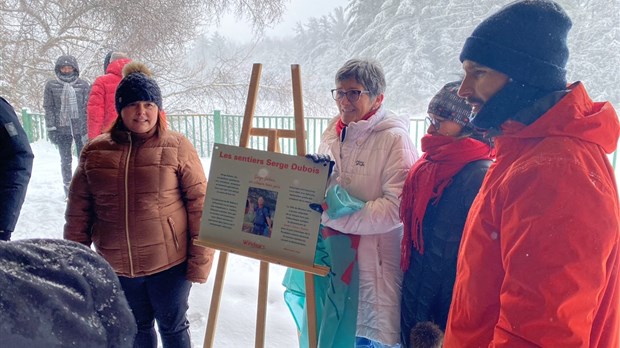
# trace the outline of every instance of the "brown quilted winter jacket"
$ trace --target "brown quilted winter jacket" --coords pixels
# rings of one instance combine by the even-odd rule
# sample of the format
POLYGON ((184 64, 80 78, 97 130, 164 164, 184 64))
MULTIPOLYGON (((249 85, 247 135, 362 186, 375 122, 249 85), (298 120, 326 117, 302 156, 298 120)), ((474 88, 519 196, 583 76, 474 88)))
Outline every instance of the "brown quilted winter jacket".
POLYGON ((198 236, 207 183, 202 164, 192 144, 181 134, 166 130, 159 134, 155 130, 146 135, 139 135, 114 129, 111 133, 105 133, 95 138, 84 147, 79 163, 71 184, 65 217, 64 238, 90 246, 93 242, 98 253, 110 263, 118 275, 129 277, 151 275, 188 261, 187 277, 191 282, 206 282, 212 263, 214 251, 192 243, 198 236))

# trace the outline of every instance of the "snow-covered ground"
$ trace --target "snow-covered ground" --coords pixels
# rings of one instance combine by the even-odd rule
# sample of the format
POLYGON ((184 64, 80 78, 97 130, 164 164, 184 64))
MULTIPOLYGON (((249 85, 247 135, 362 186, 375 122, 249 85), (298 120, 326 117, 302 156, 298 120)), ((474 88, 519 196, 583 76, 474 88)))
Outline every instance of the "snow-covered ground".
MULTIPOLYGON (((44 141, 40 141, 32 145, 35 156, 33 171, 27 194, 16 229, 12 236, 14 240, 32 238, 62 238, 65 204, 60 171, 60 158, 58 152, 54 146, 44 141)), ((252 259, 230 254, 228 261, 215 335, 214 347, 250 347, 254 346, 258 289, 259 261, 252 259)), ((294 322, 283 300, 283 288, 280 284, 286 268, 276 265, 270 266, 265 346, 272 348, 288 348, 297 346, 297 336, 294 322)), ((194 284, 190 296, 189 316, 193 347, 203 347, 204 338, 217 264, 216 261, 207 284, 194 284)), ((203 159, 203 164, 207 173, 210 165, 209 159, 203 159)), ((74 157, 74 167, 78 161, 74 157)))

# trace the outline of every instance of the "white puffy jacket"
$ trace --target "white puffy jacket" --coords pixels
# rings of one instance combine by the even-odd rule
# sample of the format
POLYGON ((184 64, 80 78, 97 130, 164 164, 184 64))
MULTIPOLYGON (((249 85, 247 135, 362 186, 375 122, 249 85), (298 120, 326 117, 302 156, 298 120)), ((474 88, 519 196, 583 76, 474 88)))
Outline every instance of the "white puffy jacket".
POLYGON ((400 340, 400 306, 402 275, 400 268, 400 245, 403 229, 399 217, 400 194, 409 169, 418 158, 418 154, 408 134, 408 119, 388 111, 383 106, 369 119, 352 123, 346 127, 345 139, 341 141, 335 129, 339 116, 333 118, 322 136, 319 152, 329 154, 336 162, 328 187, 338 184, 351 195, 366 202, 364 208, 350 215, 335 219, 330 219, 325 212, 322 216, 322 223, 326 226, 344 233, 361 235, 358 253, 360 281, 357 327, 357 336, 364 337, 389 345, 397 344, 400 340))

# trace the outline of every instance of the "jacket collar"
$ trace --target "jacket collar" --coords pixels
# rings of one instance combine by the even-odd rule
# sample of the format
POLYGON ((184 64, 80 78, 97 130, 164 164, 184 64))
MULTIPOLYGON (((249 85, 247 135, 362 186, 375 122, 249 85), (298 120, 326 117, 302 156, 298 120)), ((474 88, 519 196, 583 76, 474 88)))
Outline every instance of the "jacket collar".
POLYGON ((609 102, 593 102, 586 92, 584 85, 579 81, 569 87, 569 91, 554 105, 537 120, 528 126, 513 120, 509 120, 502 125, 503 136, 499 136, 498 141, 502 138, 518 138, 523 139, 540 138, 554 136, 564 136, 576 138, 599 145, 608 153, 615 151, 620 135, 620 123, 615 110, 609 102))

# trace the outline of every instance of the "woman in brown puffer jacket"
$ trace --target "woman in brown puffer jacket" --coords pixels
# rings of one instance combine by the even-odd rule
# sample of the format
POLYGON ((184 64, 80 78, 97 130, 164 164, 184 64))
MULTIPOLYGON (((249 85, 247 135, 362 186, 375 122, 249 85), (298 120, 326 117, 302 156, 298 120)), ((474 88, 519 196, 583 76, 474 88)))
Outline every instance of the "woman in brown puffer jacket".
POLYGON ((125 65, 124 76, 116 91, 115 103, 118 116, 112 128, 107 132, 95 138, 84 147, 78 167, 71 183, 66 213, 64 238, 88 245, 94 244, 96 249, 112 266, 118 276, 138 326, 134 347, 156 347, 157 342, 153 321, 157 320, 163 346, 190 347, 189 324, 186 315, 191 282, 205 283, 210 270, 214 251, 194 244, 194 240, 198 238, 201 217, 207 182, 201 162, 193 146, 183 135, 166 129, 166 123, 162 113, 162 99, 159 87, 144 64, 135 62, 125 65))

